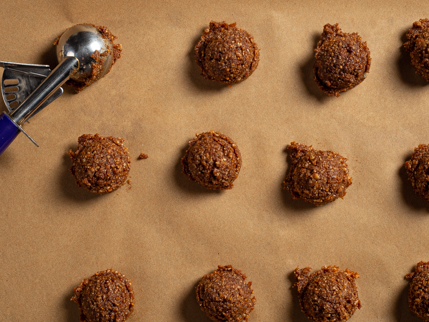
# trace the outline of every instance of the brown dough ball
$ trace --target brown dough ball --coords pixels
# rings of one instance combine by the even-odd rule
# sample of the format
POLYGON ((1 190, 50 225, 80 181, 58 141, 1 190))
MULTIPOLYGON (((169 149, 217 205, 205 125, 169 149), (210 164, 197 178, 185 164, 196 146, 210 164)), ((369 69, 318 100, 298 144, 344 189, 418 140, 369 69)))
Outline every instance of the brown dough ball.
POLYGON ((199 42, 195 47, 195 52, 197 64, 201 68, 202 74, 206 79, 223 83, 228 85, 240 82, 248 78, 254 71, 258 65, 260 55, 258 47, 253 38, 247 31, 237 28, 235 23, 229 25, 225 22, 219 23, 211 21, 208 29, 205 30, 199 42))
POLYGON ((307 267, 303 269, 296 268, 294 272, 295 276, 298 281, 294 286, 297 287, 300 304, 302 312, 311 320, 317 322, 339 322, 346 321, 353 315, 357 308, 361 309, 361 303, 358 297, 357 287, 354 280, 359 277, 359 274, 348 270, 342 271, 336 266, 322 267, 322 269, 310 274, 311 268, 307 267))
POLYGON ((413 23, 413 26, 406 34, 407 41, 403 45, 406 51, 410 52, 411 60, 411 64, 416 68, 416 72, 420 75, 427 81, 429 81, 429 19, 421 19, 418 21, 413 23))
POLYGON ((74 289, 75 295, 70 299, 78 304, 81 312, 80 319, 81 322, 121 322, 125 321, 134 309, 134 293, 130 281, 123 275, 116 271, 109 269, 105 271, 98 272, 89 279, 84 279, 79 286, 74 289))
POLYGON ((349 174, 347 159, 335 152, 315 150, 311 147, 293 142, 286 148, 290 151, 291 161, 289 172, 283 184, 283 188, 289 191, 292 195, 293 199, 300 199, 318 206, 331 202, 339 198, 343 198, 346 193, 346 189, 352 184, 352 180, 349 174))
POLYGON ((97 134, 93 135, 83 135, 78 138, 78 147, 76 152, 68 151, 72 161, 71 173, 75 176, 77 185, 86 189, 92 192, 101 194, 112 192, 125 184, 130 168, 130 158, 128 150, 123 144, 124 140, 120 138, 108 137, 103 137, 97 134))
POLYGON ((217 132, 211 131, 196 135, 198 137, 189 142, 189 147, 182 159, 183 171, 190 179, 200 184, 209 189, 219 190, 230 189, 233 187, 233 182, 238 176, 242 163, 240 151, 234 142, 226 136, 217 132))
POLYGON ((356 33, 343 33, 336 23, 335 25, 326 24, 315 52, 316 61, 314 67, 315 80, 321 90, 330 96, 334 95, 338 97, 340 93, 354 87, 363 81, 369 71, 371 61, 370 52, 367 46, 366 42, 362 42, 361 37, 356 33))
POLYGON ((410 160, 405 163, 405 167, 407 172, 408 178, 411 183, 415 193, 421 196, 429 203, 429 145, 421 144, 416 148, 415 148, 410 160))
POLYGON ((246 276, 245 274, 229 265, 225 266, 218 266, 218 269, 209 275, 203 276, 196 289, 197 300, 202 310, 212 321, 219 322, 236 322, 247 321, 250 313, 253 309, 256 301, 255 297, 252 297, 253 293, 251 286, 251 282, 245 283, 246 276))
POLYGON ((404 277, 410 282, 410 286, 408 296, 408 301, 409 307, 412 313, 416 315, 424 321, 429 321, 429 262, 425 262, 421 261, 417 265, 413 273, 408 274, 404 277))

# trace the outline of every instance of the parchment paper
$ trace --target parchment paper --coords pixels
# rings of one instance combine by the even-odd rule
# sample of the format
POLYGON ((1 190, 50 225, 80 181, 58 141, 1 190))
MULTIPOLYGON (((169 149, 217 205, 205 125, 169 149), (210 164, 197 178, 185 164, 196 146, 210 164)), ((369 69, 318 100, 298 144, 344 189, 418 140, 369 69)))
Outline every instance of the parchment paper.
POLYGON ((195 301, 194 288, 201 276, 214 270, 219 265, 230 264, 246 273, 258 300, 249 322, 307 321, 297 302, 292 273, 296 267, 334 265, 356 271, 362 276, 357 282, 363 307, 353 315, 352 321, 416 321, 407 308, 407 283, 403 278, 420 260, 429 261, 428 207, 422 198, 414 195, 402 165, 419 143, 429 143, 427 120, 428 85, 415 73, 401 47, 405 33, 417 19, 428 17, 429 4, 423 1, 264 1, 260 0, 232 1, 34 1, 5 2, 0 14, 2 47, 0 60, 57 65, 53 42, 67 27, 84 22, 108 26, 123 46, 123 55, 107 77, 76 95, 67 86, 63 95, 23 127, 40 144, 37 149, 22 133, 0 157, 0 321, 79 321, 78 305, 69 301, 75 286, 98 271, 113 267, 133 281, 136 297, 135 311, 128 321, 208 322, 195 301), (319 149, 336 151, 349 159, 353 183, 344 199, 319 208, 294 200, 280 188, 288 168, 286 146, 293 140, 319 149), (261 50, 260 65, 249 79, 229 88, 203 79, 194 61, 193 47, 211 20, 233 22, 253 35, 261 50), (364 83, 337 98, 330 98, 318 90, 313 80, 313 51, 325 23, 338 23, 345 32, 358 32, 371 50, 372 66, 364 83), (131 155, 131 189, 128 185, 109 195, 97 196, 77 187, 68 169, 72 166, 66 151, 77 146, 77 138, 84 133, 123 137, 131 155), (180 159, 195 133, 210 130, 222 132, 237 142, 243 157, 243 166, 232 190, 223 192, 207 191, 181 174, 180 159), (150 155, 148 160, 136 160, 141 151, 150 155))

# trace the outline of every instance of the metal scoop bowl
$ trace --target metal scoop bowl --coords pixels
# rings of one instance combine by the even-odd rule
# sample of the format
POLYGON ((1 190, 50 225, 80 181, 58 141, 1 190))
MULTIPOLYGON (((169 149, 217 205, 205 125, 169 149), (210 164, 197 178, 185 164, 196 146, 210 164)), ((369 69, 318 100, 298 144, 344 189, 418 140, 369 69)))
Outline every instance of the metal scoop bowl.
MULTIPOLYGON (((113 45, 110 39, 104 38, 102 34, 94 26, 85 24, 80 25, 76 25, 65 31, 60 37, 57 43, 57 56, 59 63, 57 66, 49 75, 16 109, 9 113, 4 113, 0 115, 0 156, 12 142, 20 132, 24 132, 21 125, 36 112, 67 80, 71 79, 78 83, 93 82, 104 76, 110 69, 113 63, 113 45)), ((27 134, 26 135, 35 143, 27 134)))
POLYGON ((102 78, 110 69, 113 63, 113 44, 109 39, 103 38, 98 29, 91 25, 83 24, 79 24, 69 29, 64 32, 59 39, 56 47, 57 57, 59 62, 63 61, 68 57, 76 57, 79 61, 79 65, 78 70, 70 75, 70 78, 78 82, 84 82, 94 74, 96 74, 96 80, 102 78), (95 56, 100 56, 102 57, 98 62, 95 56), (95 72, 92 67, 99 69, 95 72))

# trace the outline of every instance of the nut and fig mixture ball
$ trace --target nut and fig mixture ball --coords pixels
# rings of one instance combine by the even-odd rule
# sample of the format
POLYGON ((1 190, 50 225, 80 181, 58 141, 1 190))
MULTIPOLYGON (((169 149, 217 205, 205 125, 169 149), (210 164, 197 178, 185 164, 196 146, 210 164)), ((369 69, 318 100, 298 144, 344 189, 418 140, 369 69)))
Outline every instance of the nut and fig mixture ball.
POLYGON ((411 60, 411 64, 415 67, 417 73, 421 76, 427 81, 429 81, 429 19, 421 19, 418 21, 413 23, 413 27, 409 29, 406 35, 407 41, 403 45, 406 51, 410 53, 411 60))
POLYGON ((343 198, 346 193, 346 189, 352 184, 352 179, 349 175, 349 171, 347 163, 347 159, 335 152, 316 150, 309 146, 292 142, 287 148, 290 154, 291 159, 291 163, 289 171, 283 184, 283 189, 288 190, 292 195, 293 199, 300 199, 318 206, 331 202, 339 198, 343 198))
POLYGON ((370 52, 366 44, 357 33, 343 33, 336 23, 335 25, 325 24, 323 32, 315 50, 314 79, 321 90, 330 96, 340 96, 340 92, 346 91, 354 87, 363 81, 370 69, 371 60, 370 56, 370 52))
POLYGON ((230 265, 218 266, 218 269, 208 275, 203 276, 196 288, 196 294, 197 300, 202 310, 212 321, 219 322, 235 322, 248 321, 249 315, 254 308, 256 299, 253 295, 253 291, 251 287, 251 282, 245 282, 247 276, 239 270, 235 269, 230 265))
POLYGON ((189 179, 198 183, 209 189, 220 190, 231 189, 233 186, 233 182, 237 177, 241 167, 242 161, 240 152, 236 144, 228 137, 218 132, 211 131, 195 135, 197 137, 189 142, 189 147, 181 161, 183 168, 183 172, 189 179))
POLYGON ((204 32, 200 40, 195 48, 196 61, 202 72, 202 76, 207 79, 223 83, 229 85, 240 82, 248 78, 258 66, 260 55, 259 49, 252 36, 246 31, 236 27, 236 23, 230 24, 223 22, 219 23, 211 21, 209 27, 204 32))
POLYGON ((346 321, 353 315, 356 310, 361 308, 361 303, 358 297, 357 287, 355 283, 355 279, 359 278, 359 274, 349 270, 341 271, 337 266, 326 266, 315 272, 310 274, 311 268, 307 267, 302 269, 296 268, 294 272, 296 278, 298 282, 294 285, 297 289, 302 312, 312 321, 319 322, 341 322, 346 321))
POLYGON ((131 282, 123 275, 116 271, 109 269, 107 270, 98 272, 89 279, 84 279, 79 286, 74 289, 75 295, 70 299, 78 304, 81 312, 80 319, 81 322, 124 322, 134 310, 134 294, 131 282))
POLYGON ((422 197, 429 203, 429 145, 421 144, 416 148, 415 148, 410 160, 405 162, 405 166, 409 181, 411 182, 414 192, 422 197))
POLYGON ((417 265, 412 273, 407 274, 405 277, 410 283, 410 286, 408 296, 408 304, 411 312, 420 318, 424 321, 429 321, 429 262, 425 262, 421 261, 417 265))
POLYGON ((72 166, 70 170, 76 180, 77 185, 86 189, 94 193, 102 194, 114 191, 126 183, 130 168, 130 158, 128 150, 123 144, 124 140, 120 138, 110 137, 102 137, 97 134, 93 135, 86 134, 79 137, 77 150, 74 153, 71 149, 68 153, 72 161, 72 166))

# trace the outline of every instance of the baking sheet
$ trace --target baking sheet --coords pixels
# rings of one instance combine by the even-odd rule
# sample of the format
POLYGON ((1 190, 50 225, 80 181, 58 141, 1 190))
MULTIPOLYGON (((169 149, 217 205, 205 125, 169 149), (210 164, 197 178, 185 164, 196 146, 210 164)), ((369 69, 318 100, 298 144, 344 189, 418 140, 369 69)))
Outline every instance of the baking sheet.
POLYGON ((403 163, 419 143, 428 143, 427 110, 428 86, 414 73, 407 55, 400 50, 406 30, 426 13, 429 5, 420 1, 219 1, 214 3, 199 1, 61 1, 18 1, 0 12, 2 47, 0 60, 56 65, 53 42, 60 33, 74 24, 87 22, 108 26, 123 46, 123 56, 105 78, 77 95, 67 88, 60 98, 24 126, 41 147, 37 148, 21 134, 0 158, 0 189, 2 200, 0 215, 0 321, 79 321, 77 305, 69 301, 74 287, 97 271, 112 268, 121 272, 133 281, 136 297, 135 311, 128 321, 208 321, 195 302, 194 288, 200 277, 221 265, 231 264, 246 273, 254 288, 257 304, 248 321, 306 321, 297 303, 292 272, 296 267, 334 265, 360 272, 357 282, 363 307, 354 314, 353 321, 417 321, 408 311, 406 300, 407 284, 403 278, 419 260, 428 260, 428 207, 422 199, 414 194, 404 172, 403 163), (293 140, 323 150, 334 150, 347 157, 353 181, 344 199, 319 208, 294 200, 280 188, 287 170, 285 147, 293 140), (250 79, 229 88, 202 79, 193 58, 193 47, 211 20, 233 22, 253 35, 262 52, 259 66, 250 79), (371 72, 362 84, 337 98, 329 98, 319 91, 312 79, 313 51, 325 23, 338 23, 345 32, 358 32, 370 48, 372 60, 371 72), (97 196, 78 188, 68 170, 72 166, 66 151, 77 146, 77 138, 84 133, 123 137, 131 155, 131 184, 109 195, 97 196), (231 137, 241 149, 243 166, 232 190, 223 192, 206 191, 181 174, 180 160, 193 134, 210 130, 219 131, 231 137), (141 151, 150 155, 148 160, 136 160, 141 151))

